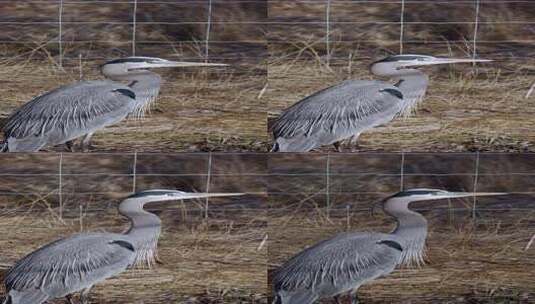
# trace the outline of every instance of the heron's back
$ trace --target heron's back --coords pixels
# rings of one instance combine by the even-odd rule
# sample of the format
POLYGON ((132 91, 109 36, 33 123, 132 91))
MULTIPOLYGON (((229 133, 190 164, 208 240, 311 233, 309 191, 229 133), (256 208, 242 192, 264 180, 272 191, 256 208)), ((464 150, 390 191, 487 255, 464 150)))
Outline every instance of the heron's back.
POLYGON ((35 98, 20 107, 8 118, 3 130, 9 145, 10 138, 13 143, 10 152, 18 140, 23 144, 25 140, 35 145, 41 140, 50 145, 60 144, 122 120, 132 111, 135 105, 135 93, 127 86, 111 81, 84 81, 60 87, 35 98))
POLYGON ((307 151, 322 145, 331 144, 392 120, 399 112, 403 96, 397 87, 385 82, 377 81, 349 80, 325 89, 303 99, 284 111, 273 125, 272 129, 275 140, 280 140, 282 150, 301 152, 307 151))
POLYGON ((283 298, 281 303, 285 303, 284 298, 290 298, 295 294, 309 293, 314 295, 318 298, 329 297, 347 292, 357 288, 361 285, 378 277, 391 273, 399 262, 401 256, 402 248, 391 235, 378 233, 343 233, 332 238, 321 242, 300 252, 285 263, 277 270, 273 280, 274 291, 283 298))
POLYGON ((81 290, 105 279, 120 273, 133 263, 135 250, 132 244, 122 234, 92 233, 90 234, 80 234, 56 241, 40 248, 21 259, 9 270, 5 278, 5 284, 7 291, 14 290, 21 292, 38 288, 52 298, 57 298, 81 290))

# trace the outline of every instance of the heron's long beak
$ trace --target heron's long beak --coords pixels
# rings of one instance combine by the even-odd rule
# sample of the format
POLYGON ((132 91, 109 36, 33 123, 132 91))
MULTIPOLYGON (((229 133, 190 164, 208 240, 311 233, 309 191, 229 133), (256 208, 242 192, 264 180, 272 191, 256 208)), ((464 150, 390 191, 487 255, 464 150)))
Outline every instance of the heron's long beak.
POLYGON ((508 193, 494 192, 449 192, 443 196, 445 197, 443 198, 456 198, 465 197, 484 196, 493 196, 504 195, 508 195, 508 193))
POLYGON ((201 198, 218 197, 237 196, 241 196, 246 194, 244 193, 197 193, 191 192, 193 193, 179 193, 181 194, 175 196, 176 200, 189 199, 201 198))
POLYGON ((444 64, 465 63, 471 63, 486 62, 490 62, 493 60, 483 59, 469 59, 441 58, 435 58, 430 60, 422 61, 418 61, 408 62, 405 64, 403 64, 403 67, 413 67, 420 66, 433 65, 444 64))
POLYGON ((165 61, 167 62, 150 63, 146 63, 147 67, 145 68, 154 68, 173 67, 218 67, 229 66, 226 64, 214 63, 192 62, 185 62, 169 61, 165 61))

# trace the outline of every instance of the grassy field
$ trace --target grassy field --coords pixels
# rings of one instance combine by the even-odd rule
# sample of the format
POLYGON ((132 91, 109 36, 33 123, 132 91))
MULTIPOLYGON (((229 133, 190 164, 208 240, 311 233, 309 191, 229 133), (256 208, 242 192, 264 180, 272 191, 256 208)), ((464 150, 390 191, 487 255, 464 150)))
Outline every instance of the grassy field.
MULTIPOLYGON (((469 207, 464 210, 449 211, 446 209, 423 212, 429 222, 430 231, 427 241, 427 264, 419 268, 399 268, 389 276, 377 280, 362 287, 359 293, 362 303, 532 303, 535 298, 533 274, 534 250, 524 250, 533 232, 535 212, 531 211, 503 212, 487 211, 479 212, 476 223, 471 219, 469 207)), ((373 231, 388 232, 389 227, 394 228, 393 220, 382 216, 371 217, 368 212, 319 209, 313 210, 293 209, 285 214, 281 213, 270 213, 269 228, 270 241, 269 246, 269 263, 271 271, 294 254, 306 247, 340 232, 351 231, 373 231)), ((332 303, 329 299, 320 303, 332 303)), ((436 207, 437 203, 426 202, 436 207)))
POLYGON ((159 255, 163 263, 150 270, 133 270, 96 286, 90 303, 266 303, 266 273, 267 249, 265 242, 267 222, 265 204, 266 198, 262 180, 257 176, 265 170, 264 159, 255 155, 223 154, 213 155, 209 164, 207 154, 140 154, 135 164, 131 155, 107 154, 68 154, 61 157, 62 175, 58 174, 60 155, 51 153, 39 154, 11 154, 4 156, 0 171, 0 228, 3 232, 0 237, 0 278, 16 260, 47 243, 77 232, 100 231, 121 232, 128 228, 128 221, 117 213, 116 207, 135 187, 138 191, 149 189, 178 189, 183 191, 246 192, 250 195, 223 199, 197 200, 150 204, 145 208, 161 217, 163 233, 159 241, 159 255), (208 165, 214 174, 207 180, 208 165), (136 175, 131 174, 135 165, 136 175))
MULTIPOLYGON (((478 159, 474 153, 416 153, 402 156, 397 153, 317 154, 270 155, 268 187, 268 232, 270 239, 268 246, 268 257, 270 273, 290 257, 307 247, 340 232, 353 231, 389 232, 395 225, 395 221, 377 209, 374 216, 370 213, 372 205, 400 189, 421 188, 447 189, 451 191, 481 191, 514 193, 506 196, 414 202, 410 208, 423 214, 429 222, 429 234, 427 240, 427 264, 420 268, 399 267, 393 274, 363 286, 359 292, 363 303, 533 303, 535 296, 535 281, 533 277, 534 247, 528 245, 535 234, 535 203, 533 193, 533 154, 481 154, 478 159)), ((332 303, 327 300, 320 303, 332 303)))
MULTIPOLYGON (((404 12, 403 52, 457 58, 471 58, 475 50, 480 58, 493 59, 493 63, 479 65, 476 69, 467 64, 424 69, 432 77, 426 97, 415 114, 408 119, 397 119, 391 123, 362 134, 360 144, 360 151, 533 151, 533 116, 534 96, 525 97, 534 82, 533 40, 528 39, 534 26, 528 22, 533 19, 533 12, 526 3, 483 3, 480 8, 476 50, 473 43, 475 10, 474 3, 464 1, 418 2, 408 1, 404 12)), ((326 1, 302 2, 272 1, 269 6, 270 26, 268 34, 270 57, 268 68, 269 87, 266 93, 270 120, 276 118, 282 110, 308 95, 347 79, 372 79, 368 69, 371 63, 388 55, 400 53, 400 4, 393 2, 362 2, 332 1, 329 16, 329 35, 327 40, 326 1)), ((332 151, 332 147, 324 147, 323 151, 332 151)))
MULTIPOLYGON (((263 26, 267 15, 265 3, 228 3, 214 2, 212 9, 210 29, 207 35, 208 4, 194 1, 158 3, 141 0, 136 11, 135 54, 139 56, 155 56, 172 60, 217 62, 230 64, 228 68, 208 69, 158 70, 165 80, 157 104, 143 121, 129 120, 102 131, 95 138, 95 151, 138 151, 149 152, 182 151, 265 151, 267 146, 266 121, 266 105, 260 94, 267 81, 266 57, 267 49, 263 26), (208 48, 205 41, 209 37, 208 48)), ((34 97, 60 85, 76 81, 101 78, 98 67, 109 59, 133 55, 134 25, 134 4, 122 2, 65 2, 62 13, 61 49, 59 42, 59 5, 55 2, 5 2, 0 3, 0 21, 5 26, 0 36, 0 93, 3 97, 0 107, 0 124, 14 110, 34 97)), ((50 150, 62 151, 62 147, 50 150)))

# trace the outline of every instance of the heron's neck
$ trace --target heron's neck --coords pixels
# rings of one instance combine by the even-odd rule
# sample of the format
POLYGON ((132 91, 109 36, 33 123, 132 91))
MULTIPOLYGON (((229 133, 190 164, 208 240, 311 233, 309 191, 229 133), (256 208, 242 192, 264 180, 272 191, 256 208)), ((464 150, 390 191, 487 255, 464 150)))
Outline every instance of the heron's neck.
POLYGON ((393 202, 387 202, 384 206, 385 212, 396 219, 397 225, 392 234, 396 236, 402 244, 403 249, 401 263, 408 265, 419 265, 424 264, 425 250, 425 242, 427 235, 427 220, 420 214, 408 209, 408 203, 393 202))
POLYGON ((135 117, 143 117, 145 113, 150 112, 150 107, 157 97, 159 93, 161 82, 161 78, 158 74, 148 71, 144 71, 143 73, 131 74, 127 74, 119 76, 115 76, 111 79, 125 83, 133 90, 136 95, 136 105, 134 109, 130 114, 135 117))
POLYGON ((429 79, 427 75, 420 71, 414 70, 411 74, 395 76, 393 79, 396 83, 396 85, 403 94, 403 101, 400 110, 400 114, 406 117, 410 115, 417 107, 418 103, 422 100, 425 94, 428 85, 429 79))
POLYGON ((119 212, 131 220, 131 227, 126 233, 126 235, 133 244, 136 251, 135 265, 148 265, 149 267, 154 264, 157 253, 157 243, 161 230, 161 221, 158 216, 142 209, 145 202, 135 199, 128 199, 123 201, 119 207, 119 212))

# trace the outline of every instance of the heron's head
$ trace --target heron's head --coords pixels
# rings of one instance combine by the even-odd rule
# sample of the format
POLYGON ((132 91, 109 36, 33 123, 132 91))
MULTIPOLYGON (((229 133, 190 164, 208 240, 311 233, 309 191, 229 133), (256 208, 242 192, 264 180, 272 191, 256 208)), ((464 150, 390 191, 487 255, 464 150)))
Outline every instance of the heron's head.
POLYGON ((110 78, 118 77, 128 75, 142 74, 153 68, 189 67, 201 67, 228 66, 225 64, 194 62, 182 62, 174 61, 153 57, 142 57, 139 56, 135 57, 129 57, 112 60, 105 63, 101 68, 103 74, 110 78))
POLYGON ((408 75, 414 73, 419 73, 417 68, 425 66, 442 64, 465 63, 485 62, 489 62, 493 60, 479 59, 469 59, 465 58, 461 59, 449 58, 440 58, 426 55, 408 54, 402 55, 393 55, 372 63, 370 69, 373 74, 380 76, 393 77, 393 76, 408 75))
POLYGON ((151 190, 147 190, 138 192, 129 196, 127 199, 136 199, 140 201, 149 202, 172 201, 187 199, 191 199, 204 198, 214 197, 235 196, 244 195, 244 193, 207 193, 185 192, 176 190, 158 189, 151 190))
POLYGON ((410 201, 412 202, 415 201, 434 200, 452 198, 457 198, 479 196, 486 196, 505 195, 508 193, 484 192, 454 192, 438 189, 416 188, 414 189, 410 189, 399 192, 390 197, 390 199, 398 199, 410 201))
POLYGON ((413 202, 421 201, 445 199, 469 197, 482 196, 489 196, 506 195, 509 193, 489 192, 455 192, 439 189, 417 188, 409 189, 399 192, 380 201, 372 205, 371 210, 372 216, 376 207, 382 206, 385 211, 402 210, 406 210, 409 204, 413 202))

